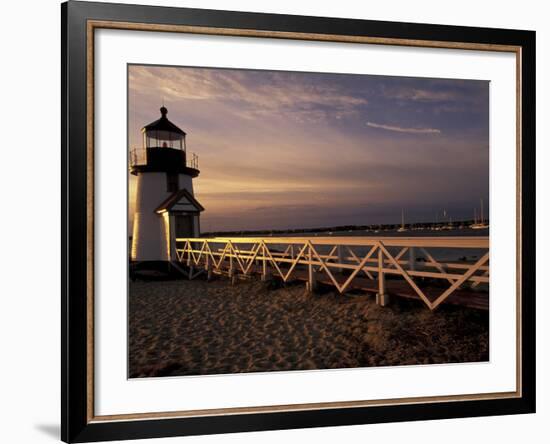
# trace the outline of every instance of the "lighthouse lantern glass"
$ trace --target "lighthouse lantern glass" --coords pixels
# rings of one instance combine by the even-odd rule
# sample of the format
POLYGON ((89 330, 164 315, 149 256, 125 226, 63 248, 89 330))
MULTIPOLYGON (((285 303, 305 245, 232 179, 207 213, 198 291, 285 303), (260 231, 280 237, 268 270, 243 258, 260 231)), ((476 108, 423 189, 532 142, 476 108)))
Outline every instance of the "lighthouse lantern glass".
POLYGON ((159 131, 156 130, 152 131, 146 131, 144 141, 146 148, 169 148, 183 150, 185 149, 185 145, 184 136, 180 134, 174 132, 168 131, 159 131))

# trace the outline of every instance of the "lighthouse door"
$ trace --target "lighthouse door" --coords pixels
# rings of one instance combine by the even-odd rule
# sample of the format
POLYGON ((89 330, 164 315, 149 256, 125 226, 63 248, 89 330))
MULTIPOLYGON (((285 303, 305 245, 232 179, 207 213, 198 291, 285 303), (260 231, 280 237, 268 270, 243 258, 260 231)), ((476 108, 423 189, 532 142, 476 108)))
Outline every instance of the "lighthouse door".
POLYGON ((181 215, 177 214, 179 215, 175 215, 175 234, 176 238, 181 238, 194 237, 193 216, 189 215, 181 215))

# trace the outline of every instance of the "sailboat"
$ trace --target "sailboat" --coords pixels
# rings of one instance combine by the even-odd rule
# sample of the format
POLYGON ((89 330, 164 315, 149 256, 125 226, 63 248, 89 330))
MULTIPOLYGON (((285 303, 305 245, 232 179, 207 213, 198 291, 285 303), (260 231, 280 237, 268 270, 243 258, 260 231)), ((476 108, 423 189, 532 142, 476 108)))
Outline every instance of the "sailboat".
POLYGON ((436 212, 435 217, 435 225, 434 225, 430 228, 434 231, 440 231, 441 229, 440 225, 439 224, 439 212, 436 212))
POLYGON ((453 230, 455 228, 452 222, 452 219, 450 215, 449 217, 448 224, 442 227, 442 229, 447 230, 453 230))
POLYGON ((478 222, 477 217, 477 211, 478 210, 474 209, 474 222, 470 227, 470 228, 475 229, 484 229, 489 228, 489 224, 485 223, 484 217, 483 206, 483 199, 480 199, 480 211, 481 209, 480 215, 480 219, 478 222))
POLYGON ((405 232, 408 230, 405 228, 404 219, 404 211, 402 208, 402 217, 401 226, 402 227, 398 228, 397 232, 405 232))

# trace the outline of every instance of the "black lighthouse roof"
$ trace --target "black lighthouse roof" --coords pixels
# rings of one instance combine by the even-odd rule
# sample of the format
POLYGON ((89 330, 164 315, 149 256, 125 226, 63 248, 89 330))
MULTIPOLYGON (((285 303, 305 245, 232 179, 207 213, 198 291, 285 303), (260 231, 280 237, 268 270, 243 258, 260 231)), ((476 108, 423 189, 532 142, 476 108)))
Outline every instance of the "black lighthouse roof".
POLYGON ((167 132, 171 132, 179 134, 185 137, 186 133, 177 126, 167 119, 166 114, 167 116, 168 110, 163 105, 160 109, 161 114, 161 118, 147 125, 142 128, 142 132, 160 131, 167 132))

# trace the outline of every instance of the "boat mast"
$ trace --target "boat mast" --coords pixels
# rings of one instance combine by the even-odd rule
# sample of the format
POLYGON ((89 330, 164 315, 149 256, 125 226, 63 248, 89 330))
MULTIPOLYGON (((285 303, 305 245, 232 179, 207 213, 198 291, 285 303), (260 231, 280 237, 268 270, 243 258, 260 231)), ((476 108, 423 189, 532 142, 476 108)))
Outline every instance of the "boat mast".
POLYGON ((484 224, 484 220, 483 207, 483 200, 481 197, 480 201, 481 205, 480 204, 481 208, 481 218, 480 223, 483 224, 484 224))

